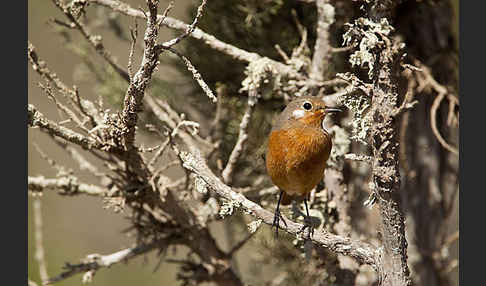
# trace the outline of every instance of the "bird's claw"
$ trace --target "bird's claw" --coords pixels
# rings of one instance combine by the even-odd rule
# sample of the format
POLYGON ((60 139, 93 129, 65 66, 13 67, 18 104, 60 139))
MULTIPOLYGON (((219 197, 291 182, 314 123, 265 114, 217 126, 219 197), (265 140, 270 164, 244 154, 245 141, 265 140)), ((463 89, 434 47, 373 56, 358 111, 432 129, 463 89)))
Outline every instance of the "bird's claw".
POLYGON ((309 238, 310 240, 314 233, 314 228, 309 217, 305 217, 304 220, 304 224, 299 233, 303 233, 307 227, 308 228, 309 228, 308 234, 307 236, 308 240, 309 238))

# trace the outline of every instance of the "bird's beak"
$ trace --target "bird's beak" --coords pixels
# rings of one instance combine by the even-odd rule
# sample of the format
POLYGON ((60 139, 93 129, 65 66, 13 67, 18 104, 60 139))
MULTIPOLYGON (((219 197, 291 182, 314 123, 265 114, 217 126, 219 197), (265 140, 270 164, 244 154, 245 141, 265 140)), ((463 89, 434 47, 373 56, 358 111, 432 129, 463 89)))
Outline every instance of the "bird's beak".
POLYGON ((324 112, 327 113, 331 113, 342 112, 342 110, 337 108, 326 108, 328 107, 324 108, 324 112))

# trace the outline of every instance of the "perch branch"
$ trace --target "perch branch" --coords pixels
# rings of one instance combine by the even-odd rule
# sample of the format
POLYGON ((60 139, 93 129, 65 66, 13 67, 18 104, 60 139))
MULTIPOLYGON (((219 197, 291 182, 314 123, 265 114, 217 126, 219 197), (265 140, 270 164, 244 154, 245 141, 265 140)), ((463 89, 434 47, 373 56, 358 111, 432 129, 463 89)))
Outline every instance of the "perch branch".
MULTIPOLYGON (((236 206, 240 207, 253 216, 269 225, 273 224, 273 213, 264 209, 259 205, 249 200, 243 195, 234 191, 232 188, 222 182, 209 168, 198 150, 193 146, 189 146, 191 153, 177 150, 175 151, 184 163, 182 166, 192 172, 199 177, 215 192, 220 196, 230 201, 236 206)), ((363 263, 368 264, 377 269, 378 265, 378 252, 375 247, 367 243, 336 235, 323 231, 316 231, 311 238, 312 242, 320 246, 327 248, 336 253, 350 256, 363 263)), ((287 223, 287 228, 284 230, 295 236, 302 234, 303 225, 292 221, 287 218, 284 218, 287 223)))

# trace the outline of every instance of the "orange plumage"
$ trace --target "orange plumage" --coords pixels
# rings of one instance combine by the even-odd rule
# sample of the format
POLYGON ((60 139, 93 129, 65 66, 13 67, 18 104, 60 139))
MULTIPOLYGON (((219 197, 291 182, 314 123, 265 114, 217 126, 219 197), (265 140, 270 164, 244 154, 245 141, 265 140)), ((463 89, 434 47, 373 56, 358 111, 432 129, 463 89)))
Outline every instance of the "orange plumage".
MULTIPOLYGON (((304 97, 300 97, 290 103, 279 116, 269 136, 268 147, 266 155, 266 165, 267 171, 274 184, 281 190, 281 196, 278 201, 284 204, 289 204, 291 199, 297 196, 306 196, 322 179, 324 175, 324 170, 332 148, 332 143, 330 135, 323 129, 322 123, 326 113, 340 111, 339 109, 327 108, 322 100, 316 97, 308 96, 304 97)), ((278 206, 277 204, 276 216, 279 215, 278 206)))

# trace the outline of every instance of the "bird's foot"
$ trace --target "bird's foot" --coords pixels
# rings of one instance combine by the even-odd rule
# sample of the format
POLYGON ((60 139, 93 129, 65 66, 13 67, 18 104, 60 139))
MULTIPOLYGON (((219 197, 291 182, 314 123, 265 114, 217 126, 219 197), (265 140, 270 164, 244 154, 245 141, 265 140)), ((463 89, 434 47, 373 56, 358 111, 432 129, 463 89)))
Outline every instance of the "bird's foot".
POLYGON ((287 228, 287 225, 281 214, 279 210, 277 210, 279 209, 275 210, 273 223, 272 224, 272 230, 274 226, 276 229, 276 236, 278 239, 278 230, 280 226, 279 225, 280 219, 282 220, 286 228, 287 228))
POLYGON ((306 216, 304 218, 304 225, 299 232, 300 233, 304 232, 305 230, 305 229, 309 228, 309 230, 307 234, 307 238, 310 240, 314 233, 314 226, 312 224, 310 217, 306 216))

